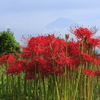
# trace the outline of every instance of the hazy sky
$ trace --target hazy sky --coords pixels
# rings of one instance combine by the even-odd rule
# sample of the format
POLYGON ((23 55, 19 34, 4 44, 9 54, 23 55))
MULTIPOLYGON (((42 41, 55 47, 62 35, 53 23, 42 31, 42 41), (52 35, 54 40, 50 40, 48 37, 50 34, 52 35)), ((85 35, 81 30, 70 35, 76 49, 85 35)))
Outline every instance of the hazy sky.
MULTIPOLYGON (((89 25, 90 27, 94 25, 96 25, 99 30, 100 28, 100 0, 1 0, 0 3, 0 31, 6 30, 7 28, 11 28, 11 29, 14 33, 14 35, 17 41, 20 42, 21 40, 21 35, 35 34, 39 32, 41 35, 41 31, 40 30, 46 25, 51 22, 60 17, 68 18, 82 25, 87 26, 89 25)), ((99 36, 99 33, 98 34, 99 36)))

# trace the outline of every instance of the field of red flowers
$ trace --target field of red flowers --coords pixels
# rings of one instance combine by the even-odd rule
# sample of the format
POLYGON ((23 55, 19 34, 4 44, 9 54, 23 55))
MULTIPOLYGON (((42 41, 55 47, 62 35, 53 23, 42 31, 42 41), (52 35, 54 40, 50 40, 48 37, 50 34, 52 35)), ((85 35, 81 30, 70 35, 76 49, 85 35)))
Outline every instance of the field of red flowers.
POLYGON ((27 41, 27 45, 22 47, 22 53, 20 54, 17 53, 4 55, 5 56, 0 57, 0 100, 100 100, 100 59, 97 55, 97 53, 95 49, 96 47, 100 48, 100 37, 94 38, 94 34, 98 31, 95 27, 89 28, 91 29, 79 27, 70 27, 70 32, 76 36, 76 41, 72 40, 71 42, 70 37, 67 33, 65 36, 66 40, 55 37, 52 33, 52 35, 43 36, 31 37, 28 39, 24 39, 27 41))

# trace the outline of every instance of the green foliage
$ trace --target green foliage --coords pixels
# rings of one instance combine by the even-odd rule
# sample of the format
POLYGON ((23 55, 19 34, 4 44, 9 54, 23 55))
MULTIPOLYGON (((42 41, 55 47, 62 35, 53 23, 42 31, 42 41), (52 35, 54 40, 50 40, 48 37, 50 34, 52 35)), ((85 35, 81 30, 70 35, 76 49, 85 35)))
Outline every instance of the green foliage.
POLYGON ((7 29, 7 31, 4 31, 0 32, 0 55, 12 53, 17 52, 17 53, 21 53, 21 51, 19 45, 19 44, 15 39, 13 35, 14 33, 9 30, 11 29, 7 29))

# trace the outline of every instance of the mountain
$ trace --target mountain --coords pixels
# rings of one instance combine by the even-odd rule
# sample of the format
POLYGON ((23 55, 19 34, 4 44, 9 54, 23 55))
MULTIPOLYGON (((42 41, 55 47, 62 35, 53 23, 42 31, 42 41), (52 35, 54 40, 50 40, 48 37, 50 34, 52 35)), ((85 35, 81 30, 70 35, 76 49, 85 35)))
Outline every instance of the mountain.
POLYGON ((78 24, 72 20, 67 18, 61 18, 61 17, 53 21, 45 26, 43 27, 47 29, 60 28, 67 28, 71 26, 80 25, 78 24))

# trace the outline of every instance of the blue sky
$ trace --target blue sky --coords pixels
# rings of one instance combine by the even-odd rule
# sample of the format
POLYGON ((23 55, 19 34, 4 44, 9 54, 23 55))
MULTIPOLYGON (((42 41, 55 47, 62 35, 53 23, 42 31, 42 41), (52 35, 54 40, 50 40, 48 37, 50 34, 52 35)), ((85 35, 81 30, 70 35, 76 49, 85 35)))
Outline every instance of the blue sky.
MULTIPOLYGON (((41 30, 44 26, 60 17, 68 18, 78 23, 87 27, 87 26, 92 27, 90 26, 96 25, 97 28, 100 29, 100 0, 1 0, 0 3, 0 31, 6 30, 7 28, 11 28, 11 29, 14 33, 15 39, 19 42, 21 43, 21 37, 22 35, 35 34, 40 34, 42 33, 41 30)), ((96 34, 99 35, 99 33, 96 34)))

